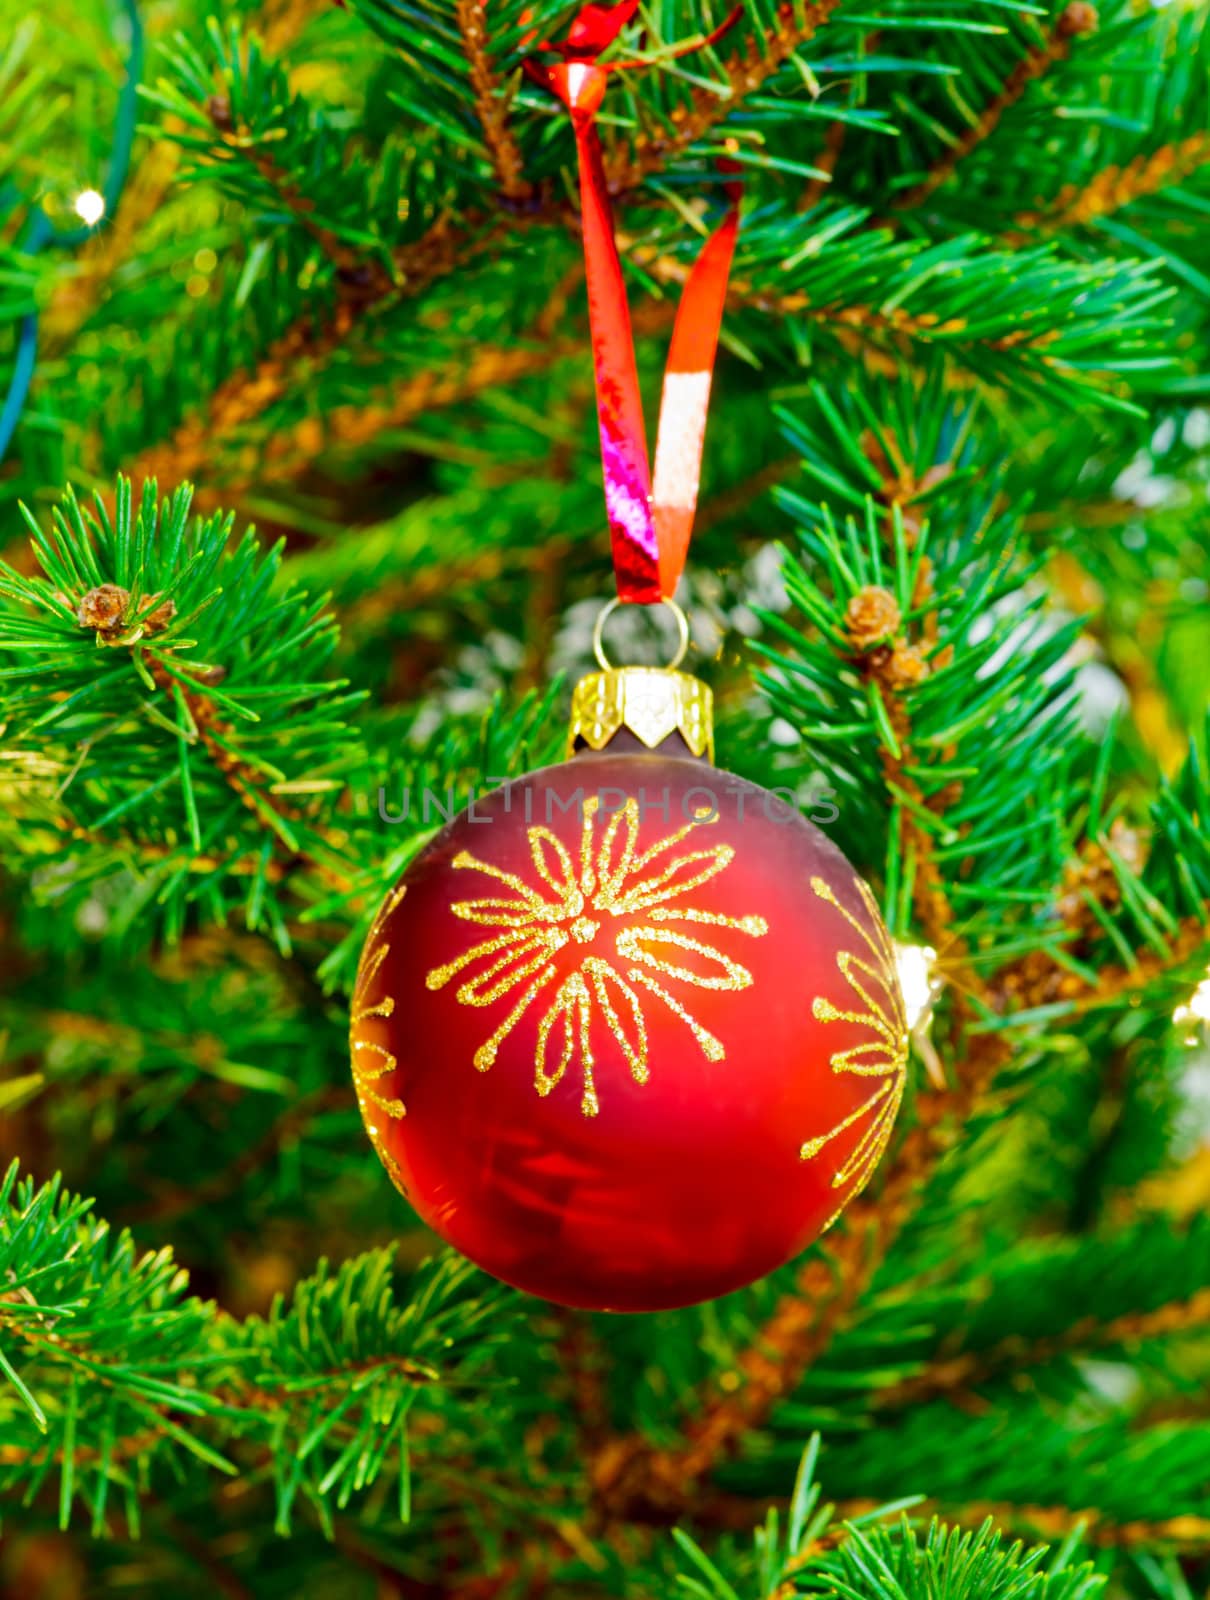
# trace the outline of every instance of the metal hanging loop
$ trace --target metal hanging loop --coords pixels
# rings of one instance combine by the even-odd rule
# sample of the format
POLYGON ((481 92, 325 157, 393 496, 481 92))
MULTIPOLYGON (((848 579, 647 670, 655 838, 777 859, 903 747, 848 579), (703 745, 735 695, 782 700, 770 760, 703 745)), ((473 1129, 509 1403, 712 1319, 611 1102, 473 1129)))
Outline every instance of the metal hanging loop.
MULTIPOLYGON (((604 629, 608 620, 621 605, 629 603, 615 596, 605 604, 598 615, 593 632, 593 649, 595 658, 605 672, 616 670, 615 664, 609 660, 604 647, 604 629)), ((675 619, 677 631, 677 647, 672 659, 665 666, 664 670, 673 671, 679 667, 687 652, 690 638, 688 621, 681 607, 672 599, 664 598, 658 603, 670 609, 675 619)))

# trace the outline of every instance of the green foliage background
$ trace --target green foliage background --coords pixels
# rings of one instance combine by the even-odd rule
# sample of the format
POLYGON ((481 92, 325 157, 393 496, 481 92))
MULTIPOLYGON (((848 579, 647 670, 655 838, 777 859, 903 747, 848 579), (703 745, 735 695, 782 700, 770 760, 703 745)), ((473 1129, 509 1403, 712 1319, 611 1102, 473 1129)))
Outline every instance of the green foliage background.
POLYGON ((714 47, 673 57, 724 15, 711 0, 652 0, 622 42, 644 65, 613 80, 604 128, 647 394, 655 398, 678 281, 721 204, 712 159, 725 150, 745 166, 746 203, 684 603, 720 707, 719 762, 763 783, 836 796, 834 836, 875 886, 896 936, 936 951, 937 1005, 917 1042, 902 1129, 873 1188, 814 1252, 747 1291, 693 1311, 627 1320, 568 1315, 502 1288, 436 1246, 389 1186, 361 1132, 348 1078, 344 1006, 374 905, 429 833, 379 820, 377 793, 470 787, 550 760, 608 577, 569 130, 560 109, 520 69, 528 32, 561 38, 573 6, 473 0, 148 0, 140 130, 121 200, 84 244, 28 249, 34 207, 65 229, 81 188, 104 186, 130 40, 128 11, 111 0, 0 1, 0 383, 14 372, 21 320, 38 311, 37 373, 0 475, 0 1167, 0 1453, 0 1589, 21 1595, 655 1596, 1052 1600, 1205 1594, 1210 1580, 1210 1254, 1205 1029, 1186 1008, 1209 963, 1207 474, 1210 469, 1210 33, 1204 4, 754 0, 714 47), (105 584, 123 591, 107 620, 94 612, 105 584), (863 632, 872 589, 890 621, 863 632))

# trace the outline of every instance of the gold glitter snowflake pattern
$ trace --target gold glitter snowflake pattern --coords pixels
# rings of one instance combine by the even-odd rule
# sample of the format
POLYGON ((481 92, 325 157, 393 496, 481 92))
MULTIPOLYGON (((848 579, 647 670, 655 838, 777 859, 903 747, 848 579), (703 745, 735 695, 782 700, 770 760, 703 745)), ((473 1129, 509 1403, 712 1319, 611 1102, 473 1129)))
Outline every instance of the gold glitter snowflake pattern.
POLYGON ((595 798, 585 801, 577 857, 545 826, 532 826, 527 833, 533 881, 461 851, 452 866, 494 878, 506 892, 492 897, 455 902, 451 908, 456 917, 493 931, 492 936, 426 976, 433 991, 462 976, 455 998, 466 1006, 489 1007, 510 1000, 508 1013, 473 1057, 479 1071, 490 1070, 504 1041, 533 1006, 542 1005, 534 1054, 535 1089, 546 1097, 571 1070, 582 1079, 581 1110, 589 1117, 600 1111, 594 1076, 593 1025, 601 1022, 611 1034, 637 1083, 647 1082, 652 1068, 644 1007, 650 995, 685 1022, 708 1060, 723 1060, 724 1045, 701 1025, 670 987, 741 991, 752 984, 752 973, 707 939, 685 929, 714 929, 760 937, 768 931, 761 916, 732 917, 687 904, 683 898, 721 875, 732 861, 735 849, 725 844, 683 849, 710 821, 693 821, 641 853, 638 848, 639 808, 634 798, 603 819, 595 798), (584 950, 562 980, 552 958, 565 949, 575 955, 584 950))
POLYGON ((381 1116, 399 1120, 407 1114, 403 1100, 383 1093, 379 1083, 398 1066, 396 1056, 382 1044, 357 1036, 360 1024, 371 1018, 391 1018, 395 1008, 394 997, 387 995, 370 1004, 368 995, 389 950, 389 945, 380 937, 389 918, 404 897, 406 886, 399 885, 389 893, 381 906, 368 935, 359 966, 351 1007, 351 1043, 354 1084, 364 1123, 377 1153, 398 1186, 403 1189, 402 1175, 394 1158, 384 1144, 376 1119, 381 1116))
POLYGON ((865 1186, 878 1164, 889 1141, 904 1091, 909 1035, 892 946, 871 891, 861 879, 857 884, 869 918, 868 924, 852 915, 822 878, 814 877, 809 882, 815 895, 837 909, 861 939, 867 954, 843 950, 837 954, 837 967, 864 1009, 841 1010, 819 995, 813 1002, 813 1015, 822 1022, 845 1021, 862 1025, 869 1033, 861 1042, 831 1055, 832 1071, 881 1080, 867 1100, 829 1132, 802 1145, 800 1157, 806 1161, 818 1155, 829 1143, 863 1120, 869 1119, 852 1153, 832 1178, 833 1190, 846 1190, 844 1201, 827 1223, 834 1222, 849 1199, 865 1186))

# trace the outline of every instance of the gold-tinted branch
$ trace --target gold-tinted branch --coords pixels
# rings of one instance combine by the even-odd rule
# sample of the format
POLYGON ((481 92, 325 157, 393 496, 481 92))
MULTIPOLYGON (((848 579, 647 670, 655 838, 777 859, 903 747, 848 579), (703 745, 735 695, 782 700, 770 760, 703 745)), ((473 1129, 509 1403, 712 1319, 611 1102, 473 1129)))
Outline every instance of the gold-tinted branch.
POLYGON ((263 446, 249 447, 245 473, 242 454, 237 454, 231 472, 218 468, 217 477, 229 494, 238 494, 269 467, 275 485, 298 474, 313 462, 318 452, 355 451, 368 447, 384 434, 407 426, 419 418, 451 406, 464 404, 490 389, 547 371, 561 360, 582 353, 583 341, 568 339, 552 345, 478 346, 464 366, 457 368, 439 366, 426 369, 368 403, 335 407, 321 416, 308 416, 272 436, 263 446))
POLYGON ((1016 220, 1025 229, 1052 232, 1067 228, 1087 225, 1119 211, 1137 200, 1179 183, 1210 161, 1210 133, 1200 132, 1185 139, 1137 156, 1125 165, 1110 164, 1083 183, 1065 185, 1046 208, 1021 213, 1016 220))
MULTIPOLYGON (((310 416, 237 454, 231 470, 224 470, 221 462, 211 474, 211 484, 221 484, 227 495, 238 495, 269 468, 275 485, 306 469, 320 451, 362 450, 386 433, 408 426, 420 417, 467 402, 492 389, 549 371, 562 360, 583 359, 585 344, 582 332, 556 339, 549 336, 548 306, 517 344, 476 346, 464 366, 453 368, 441 366, 427 369, 362 404, 335 407, 321 416, 310 416)), ((675 307, 661 302, 648 302, 637 308, 632 319, 635 334, 641 336, 664 330, 673 320, 675 307)))
POLYGON ((357 270, 341 279, 333 308, 323 321, 309 309, 272 343, 251 370, 238 370, 217 387, 202 410, 186 418, 168 440, 145 451, 131 467, 132 478, 154 478, 169 488, 185 480, 199 481, 194 503, 199 510, 211 510, 223 499, 211 473, 216 441, 233 435, 288 393, 302 363, 311 368, 322 365, 371 313, 382 309, 389 300, 411 298, 495 241, 503 230, 502 222, 473 239, 442 217, 422 237, 395 253, 393 284, 372 273, 368 282, 357 270))
MULTIPOLYGON (((745 278, 732 278, 728 290, 728 304, 736 310, 753 309, 771 315, 826 323, 842 340, 847 336, 857 345, 878 340, 881 344, 910 340, 928 342, 962 332, 966 324, 962 318, 943 321, 931 312, 916 315, 899 308, 886 312, 865 304, 840 305, 835 302, 817 303, 804 291, 779 291, 757 285, 745 278)), ((674 256, 636 247, 634 238, 619 232, 618 247, 658 283, 671 286, 684 286, 691 267, 674 256)), ((1002 348, 1007 341, 1015 346, 1037 343, 1053 338, 1053 332, 1019 338, 1010 335, 1008 340, 987 341, 991 348, 1002 348)))
POLYGON ((1139 952, 1133 965, 1117 964, 1101 967, 1093 984, 1043 952, 1027 956, 999 971, 991 990, 1005 1013, 1061 1002, 1072 1002, 1074 1015, 1082 1015, 1108 1005, 1118 1005, 1134 994, 1145 993, 1164 973, 1179 971, 1210 944, 1210 905, 1205 906, 1203 914, 1184 917, 1169 937, 1166 954, 1150 949, 1139 952))

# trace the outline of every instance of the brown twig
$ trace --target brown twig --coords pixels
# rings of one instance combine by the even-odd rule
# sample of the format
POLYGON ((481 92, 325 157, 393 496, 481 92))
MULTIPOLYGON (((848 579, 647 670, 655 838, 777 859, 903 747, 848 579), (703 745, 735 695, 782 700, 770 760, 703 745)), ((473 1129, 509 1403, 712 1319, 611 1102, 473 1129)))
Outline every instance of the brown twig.
MULTIPOLYGON (((913 909, 922 935, 951 973, 961 968, 962 980, 954 992, 960 1010, 962 993, 978 992, 983 985, 969 967, 967 946, 954 927, 954 914, 942 873, 935 857, 932 834, 920 818, 920 811, 939 815, 960 798, 962 790, 955 783, 929 796, 907 769, 914 763, 911 722, 905 691, 946 660, 947 651, 936 649, 936 615, 928 612, 921 622, 921 644, 914 643, 902 631, 899 604, 888 591, 872 586, 857 592, 849 602, 845 621, 854 665, 880 698, 899 750, 881 745, 880 758, 888 789, 906 794, 913 804, 897 807, 901 859, 912 863, 913 909)), ((922 560, 916 593, 911 596, 913 610, 927 603, 932 593, 932 564, 922 560)))
MULTIPOLYGON (((564 360, 584 359, 584 337, 579 333, 559 339, 543 338, 539 325, 546 322, 545 310, 528 335, 515 345, 477 345, 462 367, 436 367, 422 371, 385 393, 380 393, 364 403, 333 408, 321 416, 310 416, 235 456, 235 472, 212 470, 210 484, 219 485, 229 495, 238 495, 270 466, 272 481, 279 485, 306 468, 320 451, 362 451, 382 437, 436 411, 462 404, 503 385, 547 372, 564 360)), ((632 319, 635 333, 642 337, 671 325, 675 308, 661 302, 650 302, 637 308, 632 319)))
POLYGON ((817 204, 829 188, 846 141, 849 124, 840 118, 829 124, 822 149, 811 163, 818 171, 805 183, 796 208, 801 212, 809 211, 817 204))
POLYGON ((331 888, 343 893, 352 888, 349 877, 312 853, 298 850, 287 843, 286 828, 290 822, 301 821, 338 857, 342 854, 342 840, 296 810, 273 800, 264 792, 256 768, 241 759, 230 747, 232 729, 218 715, 201 682, 189 686, 170 673, 153 652, 146 652, 144 659, 151 676, 161 690, 171 697, 175 690, 181 697, 200 743, 241 803, 263 824, 267 824, 280 850, 284 845, 292 863, 304 858, 313 871, 331 888))
POLYGON ((929 198, 952 177, 959 164, 993 133, 1006 111, 1021 98, 1029 84, 1070 53, 1074 39, 1095 30, 1099 19, 1095 7, 1083 0, 1071 0, 1059 17, 1050 35, 1040 44, 1031 47, 1012 69, 1000 90, 986 105, 974 123, 937 160, 922 181, 899 194, 894 201, 894 209, 901 210, 918 206, 929 198))
POLYGON ((255 770, 231 751, 226 743, 231 734, 230 726, 218 717, 200 684, 196 689, 189 688, 167 670, 156 656, 147 654, 147 667, 158 687, 171 698, 175 689, 179 693, 196 730, 198 739, 241 802, 261 822, 280 823, 287 820, 295 820, 296 814, 286 808, 277 809, 260 791, 255 770))
POLYGON ((524 179, 521 153, 508 125, 505 107, 501 100, 488 52, 489 34, 486 17, 486 0, 457 0, 456 14, 475 94, 475 105, 493 168, 504 196, 512 201, 526 200, 532 192, 532 186, 524 179))

